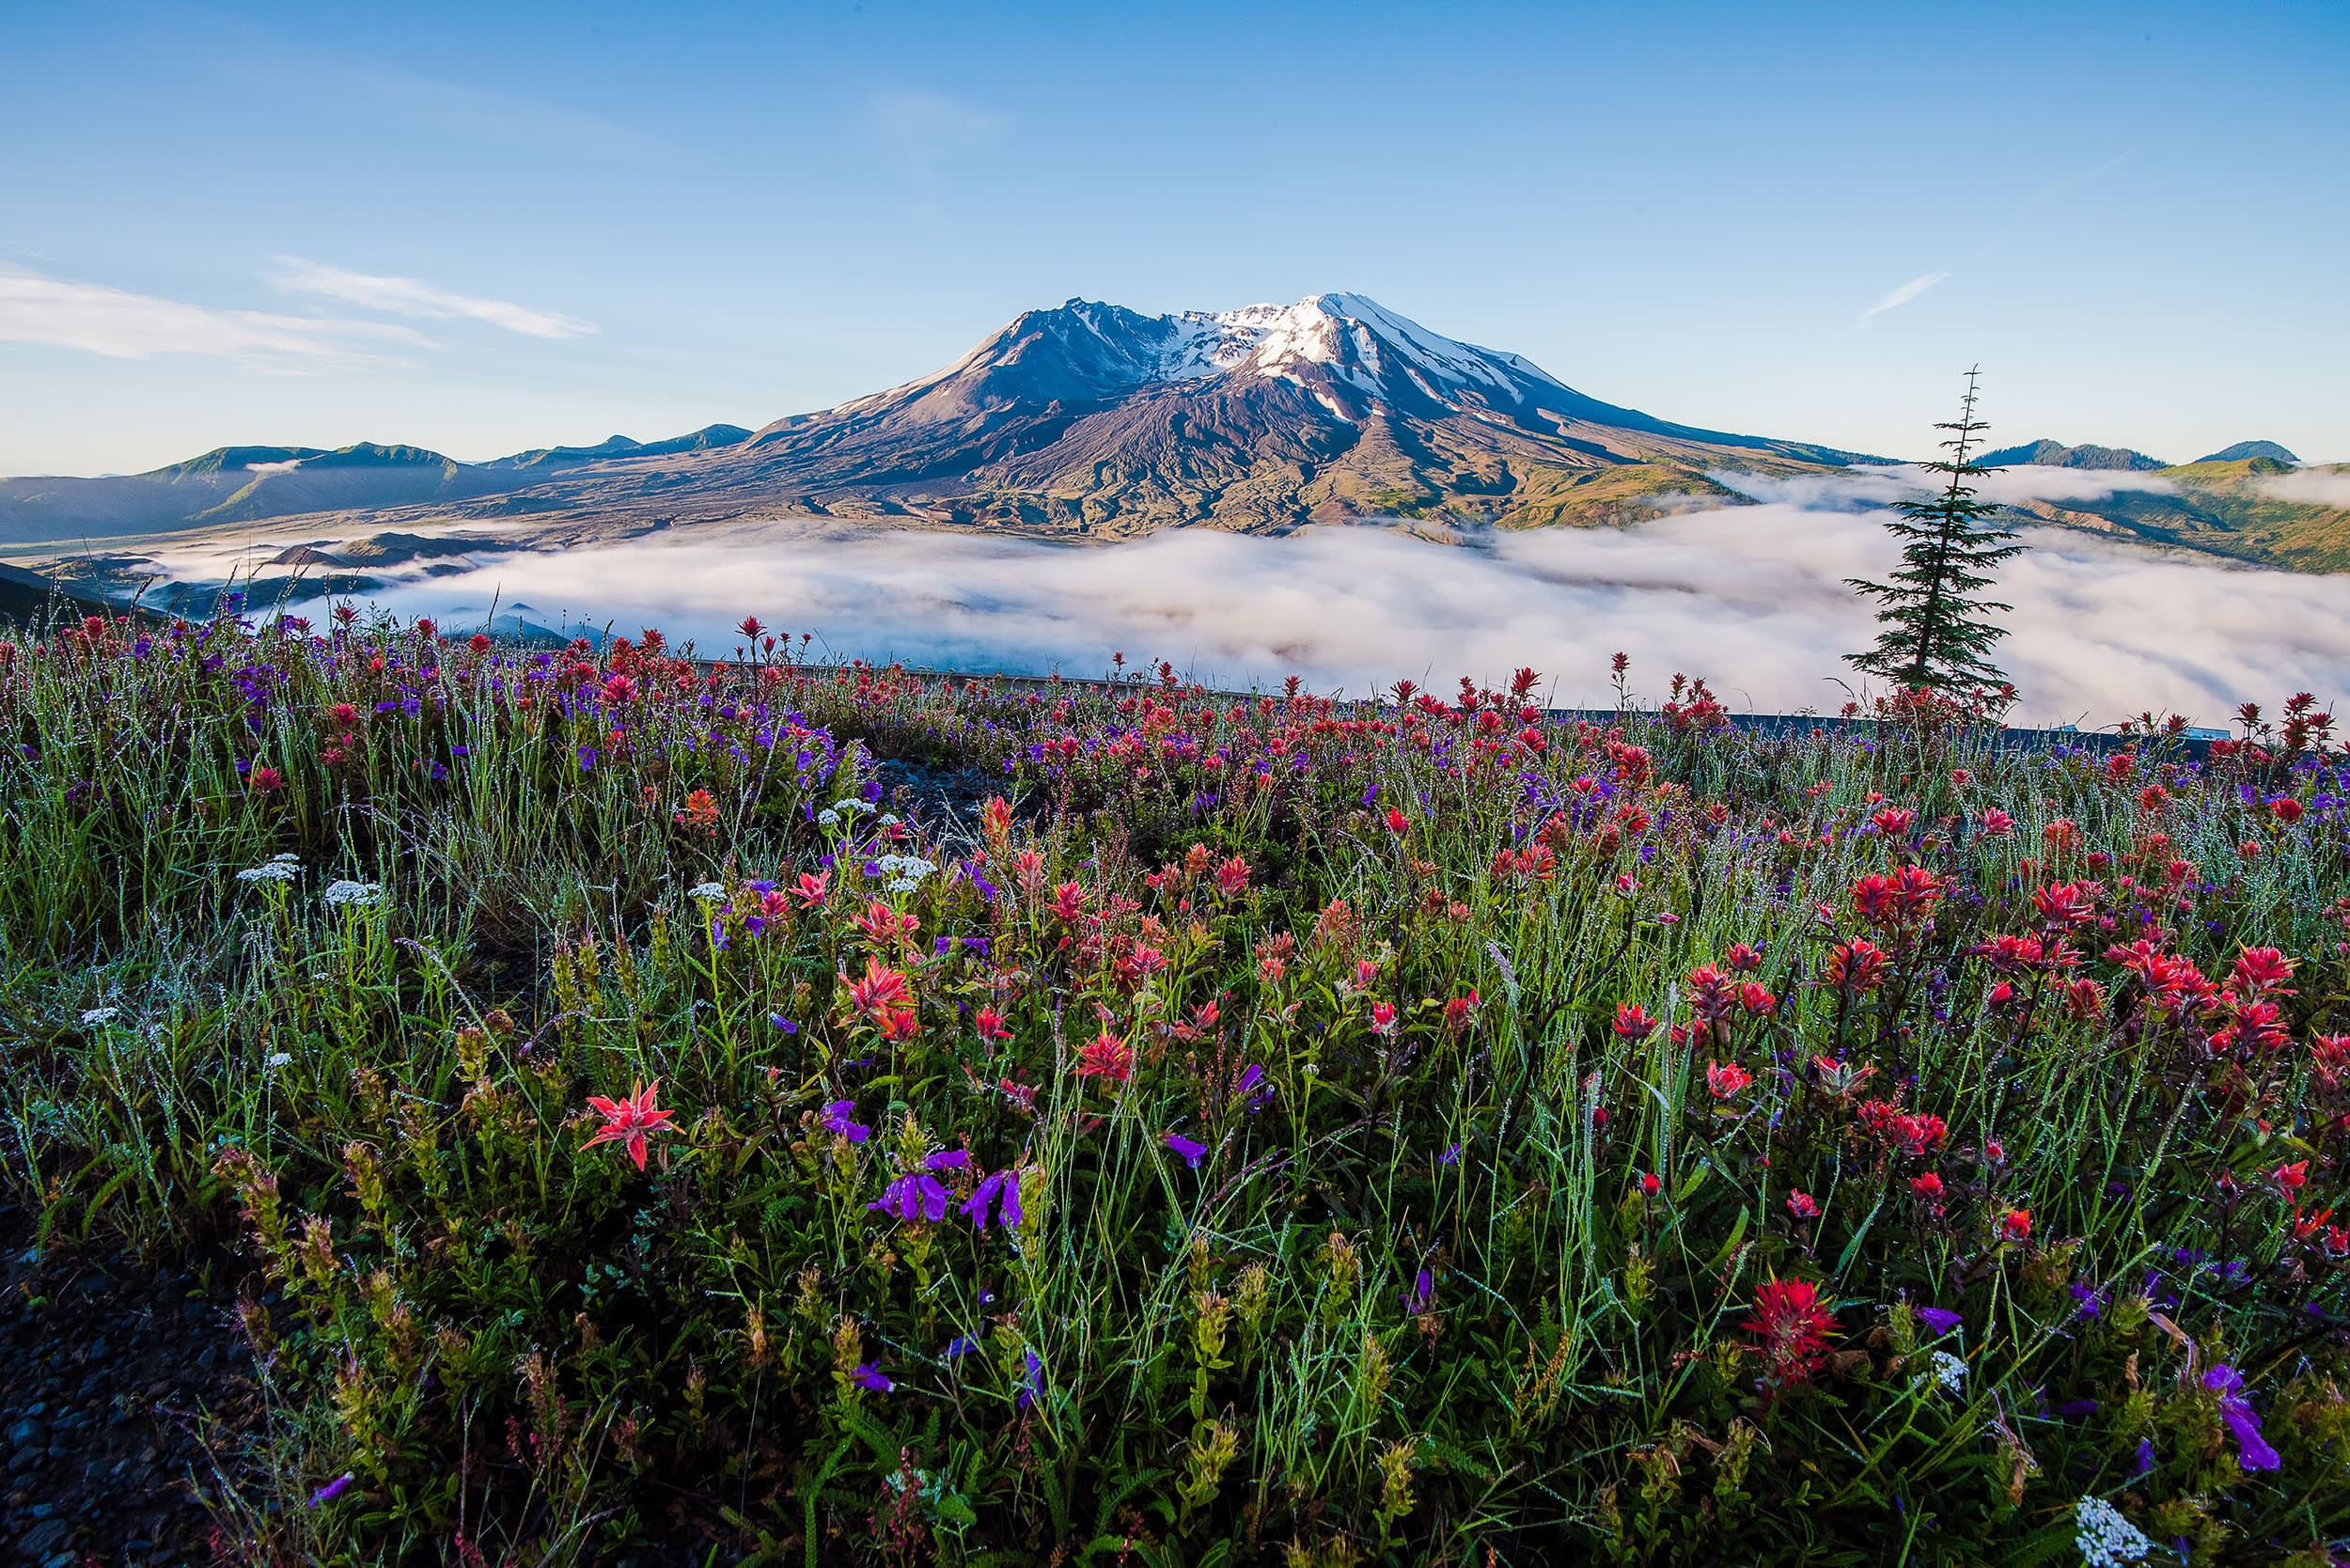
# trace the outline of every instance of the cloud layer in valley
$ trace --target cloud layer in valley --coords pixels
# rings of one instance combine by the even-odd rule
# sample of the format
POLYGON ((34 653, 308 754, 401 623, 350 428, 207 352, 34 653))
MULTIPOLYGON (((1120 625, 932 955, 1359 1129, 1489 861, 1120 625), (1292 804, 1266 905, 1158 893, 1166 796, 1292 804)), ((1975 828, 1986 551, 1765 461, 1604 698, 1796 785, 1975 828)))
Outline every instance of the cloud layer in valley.
POLYGON ((2279 499, 2350 509, 2350 469, 2311 467, 2290 474, 2270 477, 2261 481, 2261 488, 2267 494, 2279 499))
MULTIPOLYGON (((454 628, 478 623, 493 604, 547 627, 656 625, 722 655, 742 640, 730 628, 744 614, 820 636, 834 654, 984 670, 1098 674, 1116 650, 1133 662, 1166 658, 1199 681, 1244 687, 1299 673, 1316 687, 1363 693, 1402 677, 1446 684, 1462 673, 1491 681, 1526 663, 1555 678, 1554 700, 1569 706, 1606 700, 1608 655, 1629 652, 1639 689, 1655 695, 1675 670, 1707 677, 1733 707, 1761 712, 1832 710, 1845 700, 1843 654, 1870 644, 1874 623, 1844 579, 1885 572, 1894 557, 1878 514, 1782 501, 1679 515, 1630 529, 1481 530, 1438 544, 1389 526, 1314 527, 1277 539, 1172 530, 1129 545, 1084 548, 953 533, 881 532, 804 520, 681 530, 618 545, 491 557, 466 574, 396 584, 379 597, 402 614, 433 614, 454 628)), ((2107 724, 2148 707, 2219 723, 2237 703, 2311 689, 2330 699, 2350 693, 2350 577, 2284 574, 2035 526, 1998 584, 2013 635, 1996 651, 2025 695, 2016 721, 2107 724)))

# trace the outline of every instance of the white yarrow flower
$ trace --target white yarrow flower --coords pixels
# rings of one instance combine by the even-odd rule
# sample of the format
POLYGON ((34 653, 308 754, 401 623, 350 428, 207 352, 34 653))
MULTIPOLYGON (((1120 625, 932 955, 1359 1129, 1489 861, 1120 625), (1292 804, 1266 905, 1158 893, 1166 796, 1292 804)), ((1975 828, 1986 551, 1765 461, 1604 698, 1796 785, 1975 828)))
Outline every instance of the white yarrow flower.
POLYGON ((820 825, 828 826, 837 825, 840 820, 838 810, 827 807, 817 814, 816 821, 820 825))
POLYGON ((290 882, 298 875, 298 868, 294 863, 283 860, 275 860, 238 871, 235 878, 241 883, 253 884, 290 882))
POLYGON ((282 853, 272 857, 272 863, 298 863, 300 856, 291 853, 282 853))
POLYGON ((274 1070, 290 1065, 293 1059, 290 1052, 279 1052, 272 1054, 265 1058, 265 1065, 268 1069, 274 1070))
POLYGON ((886 826, 896 826, 901 824, 901 819, 894 813, 884 813, 878 820, 881 824, 886 826))
POLYGON ((2143 1560, 2152 1549, 2152 1541, 2107 1500, 2095 1497, 2084 1497, 2076 1505, 2076 1544, 2088 1568, 2118 1568, 2143 1560))
POLYGON ((688 897, 699 900, 719 900, 726 896, 727 890, 723 884, 713 881, 707 881, 697 885, 688 890, 688 897))
POLYGON ((912 877, 901 876, 892 879, 885 884, 885 890, 895 893, 911 892, 918 886, 918 882, 912 877))
POLYGON ((381 902, 383 889, 380 885, 343 879, 330 884, 321 894, 323 901, 331 906, 369 907, 381 902))
POLYGON ((110 1023, 118 1014, 118 1009, 112 1007, 101 1007, 86 1011, 81 1014, 80 1023, 86 1027, 98 1027, 110 1023))
POLYGON ((1944 1391, 1953 1394, 1962 1392, 1967 1369, 1964 1359, 1949 1351, 1935 1351, 1932 1357, 1933 1376, 1944 1391))

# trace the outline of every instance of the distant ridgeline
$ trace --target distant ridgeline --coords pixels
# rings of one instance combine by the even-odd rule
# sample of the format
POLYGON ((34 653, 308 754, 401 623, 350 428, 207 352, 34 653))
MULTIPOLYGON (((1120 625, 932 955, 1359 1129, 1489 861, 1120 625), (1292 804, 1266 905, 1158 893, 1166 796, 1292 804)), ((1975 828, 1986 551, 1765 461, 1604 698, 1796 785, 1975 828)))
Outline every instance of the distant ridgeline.
MULTIPOLYGON (((1750 505, 1748 479, 1825 475, 1888 461, 1814 443, 1692 427, 1603 400, 1572 387, 1520 354, 1445 337, 1358 294, 1327 292, 1290 304, 1153 315, 1082 299, 1020 314, 948 367, 873 395, 750 429, 717 424, 668 441, 545 447, 473 464, 413 446, 230 447, 147 474, 115 478, 0 479, 0 545, 96 541, 306 517, 321 533, 419 530, 489 519, 593 532, 780 515, 1105 542, 1183 525, 1264 534, 1369 518, 1424 523, 1437 539, 1455 527, 1626 525, 1690 510, 1750 505)), ((1990 454, 1993 462, 2111 471, 2141 484, 2086 498, 2016 504, 2017 515, 2315 572, 2350 568, 2350 513, 2323 486, 2278 489, 2295 456, 2272 442, 2244 442, 2181 467, 2131 449, 2040 441, 1990 454)))

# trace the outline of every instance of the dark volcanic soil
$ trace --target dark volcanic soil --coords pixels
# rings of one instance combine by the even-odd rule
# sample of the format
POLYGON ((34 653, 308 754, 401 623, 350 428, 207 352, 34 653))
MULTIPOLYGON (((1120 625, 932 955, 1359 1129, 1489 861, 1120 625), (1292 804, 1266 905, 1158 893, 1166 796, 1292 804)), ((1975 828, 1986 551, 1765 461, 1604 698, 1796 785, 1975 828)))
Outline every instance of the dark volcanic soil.
POLYGON ((254 1388, 226 1289, 168 1266, 148 1269, 55 1246, 34 1252, 31 1215, 14 1205, 0 1205, 0 1451, 7 1474, 0 1512, 0 1564, 37 1563, 45 1568, 85 1568, 90 1564, 199 1564, 211 1560, 209 1498, 215 1482, 200 1434, 221 1450, 254 1412, 254 1388))

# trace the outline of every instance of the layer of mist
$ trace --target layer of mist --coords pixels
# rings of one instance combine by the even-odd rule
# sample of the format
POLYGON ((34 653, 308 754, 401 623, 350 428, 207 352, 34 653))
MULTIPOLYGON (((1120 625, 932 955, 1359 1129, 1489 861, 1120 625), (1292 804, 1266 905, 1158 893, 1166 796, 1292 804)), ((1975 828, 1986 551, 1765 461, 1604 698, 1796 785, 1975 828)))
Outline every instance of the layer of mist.
MULTIPOLYGON (((1161 659, 1210 684, 1247 687, 1299 673, 1315 688, 1361 694, 1402 677, 1446 684, 1461 673, 1490 681, 1525 663, 1553 677, 1559 705, 1605 701, 1610 654, 1629 653, 1638 688, 1655 695, 1674 671, 1705 676, 1732 707, 1761 712, 1832 711, 1846 700, 1844 654, 1873 640, 1872 612, 1845 587, 1846 576, 1883 574, 1895 554, 1873 515, 1768 504, 1686 514, 1623 530, 1480 531, 1442 544, 1386 526, 1316 527, 1276 539, 1172 530, 1132 544, 1089 549, 932 532, 879 532, 799 522, 666 534, 611 546, 497 557, 462 574, 386 587, 378 600, 403 615, 432 614, 454 629, 497 613, 551 628, 657 626, 723 658, 743 640, 731 628, 746 614, 792 632, 813 631, 830 654, 954 668, 1096 675, 1121 651, 1130 664, 1161 659)), ((2029 528, 2029 551, 2004 568, 1997 593, 2013 606, 1998 656, 2023 694, 2016 721, 2104 724, 2148 708, 2218 723, 2239 702, 2310 689, 2330 699, 2350 688, 2350 577, 2311 577, 2154 551, 2067 530, 2029 528)))
MULTIPOLYGON (((1907 467, 1772 480, 1723 475, 1761 504, 1699 508, 1631 528, 1459 531, 1376 524, 1304 529, 1277 539, 1176 529, 1123 545, 1081 548, 973 533, 884 531, 804 518, 677 529, 593 548, 482 552, 452 574, 447 560, 369 570, 377 602, 403 616, 431 615, 454 631, 476 625, 634 633, 651 625, 720 658, 736 649, 743 616, 818 636, 819 653, 979 671, 1098 675, 1122 651, 1130 667, 1166 658, 1187 676, 1219 686, 1271 685, 1294 672, 1317 689, 1363 695, 1401 678, 1446 686, 1462 674, 1493 682, 1522 664, 1545 672, 1557 705, 1605 703, 1611 653, 1631 655, 1637 690, 1655 698, 1675 671, 1705 676, 1732 708, 1757 712, 1834 712, 1853 694, 1841 656, 1873 642, 1872 609, 1845 586, 1851 576, 1883 577, 1896 557, 1882 507, 1921 493, 1934 477, 1907 467)), ((2102 726, 2147 709, 2217 725, 2247 698, 2271 705, 2295 690, 2350 696, 2350 575, 2300 575, 2037 525, 1995 588, 2012 635, 1994 652, 2022 692, 2014 722, 2102 726)), ((2169 483, 2133 473, 2020 467, 1992 478, 2000 499, 2060 499, 2169 483)), ((172 579, 218 581, 241 563, 244 574, 291 539, 246 539, 157 557, 172 579)))

